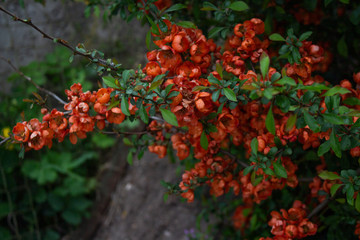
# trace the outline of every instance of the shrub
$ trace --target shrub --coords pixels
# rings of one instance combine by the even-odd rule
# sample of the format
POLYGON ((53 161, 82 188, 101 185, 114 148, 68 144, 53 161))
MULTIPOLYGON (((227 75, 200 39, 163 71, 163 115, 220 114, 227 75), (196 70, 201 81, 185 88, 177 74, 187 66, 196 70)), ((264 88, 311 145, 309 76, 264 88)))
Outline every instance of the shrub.
MULTIPOLYGON (((34 119, 16 124, 9 140, 22 146, 24 150, 39 150, 47 146, 51 148, 54 138, 61 142, 68 137, 73 145, 96 129, 103 132, 112 124, 114 133, 128 135, 117 128, 126 119, 132 121, 139 119, 145 123, 144 131, 133 132, 133 137, 123 139, 130 147, 127 161, 131 163, 134 155, 140 158, 146 148, 160 157, 172 156, 174 149, 177 157, 186 167, 179 184, 162 182, 169 190, 166 194, 177 194, 191 203, 196 198, 202 199, 206 207, 199 216, 199 221, 213 213, 218 219, 209 230, 210 238, 279 239, 337 239, 341 238, 352 239, 359 234, 359 214, 360 208, 358 159, 360 155, 359 133, 360 129, 359 110, 360 77, 358 62, 350 53, 359 53, 358 32, 360 4, 345 1, 304 1, 294 5, 286 1, 252 1, 249 5, 242 1, 217 1, 209 2, 195 1, 173 4, 169 1, 116 1, 108 5, 93 0, 89 2, 88 12, 103 6, 108 7, 104 15, 109 16, 119 13, 124 19, 130 20, 135 17, 150 24, 151 29, 147 35, 148 62, 144 68, 124 69, 94 51, 86 50, 83 44, 74 49, 61 39, 56 41, 72 50, 74 54, 86 57, 94 64, 104 83, 103 87, 94 91, 83 91, 81 84, 75 84, 65 91, 68 99, 63 112, 57 109, 42 109, 42 121, 34 119)), ((32 26, 31 22, 16 19, 32 26)))

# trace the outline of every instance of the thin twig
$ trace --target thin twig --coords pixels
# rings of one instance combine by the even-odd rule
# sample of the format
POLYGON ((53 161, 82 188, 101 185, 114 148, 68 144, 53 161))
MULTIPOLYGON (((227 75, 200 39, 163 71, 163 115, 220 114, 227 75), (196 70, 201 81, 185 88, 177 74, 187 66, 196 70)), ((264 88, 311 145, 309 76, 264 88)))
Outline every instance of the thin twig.
POLYGON ((4 139, 0 142, 0 146, 12 138, 8 137, 4 139))
POLYGON ((238 163, 245 168, 251 166, 246 163, 238 159, 236 156, 229 152, 225 150, 222 149, 219 151, 227 155, 237 162, 238 163))
POLYGON ((148 131, 132 132, 115 131, 114 132, 104 131, 99 131, 100 133, 107 134, 115 134, 119 135, 117 134, 132 135, 141 135, 149 133, 148 131))
POLYGON ((118 69, 114 63, 110 61, 104 60, 106 59, 97 58, 86 52, 81 52, 77 50, 77 49, 73 47, 66 41, 62 39, 53 37, 46 33, 38 27, 32 23, 31 19, 23 19, 16 16, 16 15, 0 6, 0 11, 1 11, 12 17, 14 21, 18 21, 23 23, 31 27, 37 31, 42 34, 43 38, 46 38, 51 40, 67 48, 72 51, 74 55, 78 55, 83 56, 87 58, 92 62, 99 65, 105 66, 110 69, 114 71, 117 71, 118 69))
POLYGON ((319 212, 328 205, 328 204, 332 198, 327 198, 311 211, 307 217, 309 219, 316 215, 319 212))
POLYGON ((41 87, 34 82, 29 76, 27 76, 17 68, 16 68, 10 60, 5 58, 1 56, 0 55, 0 59, 1 59, 9 64, 14 71, 15 71, 25 79, 31 83, 39 90, 51 96, 55 99, 62 104, 67 104, 67 102, 66 102, 59 97, 54 93, 46 89, 41 87))
POLYGON ((159 117, 155 116, 150 116, 150 120, 151 119, 158 121, 165 122, 165 120, 159 117))

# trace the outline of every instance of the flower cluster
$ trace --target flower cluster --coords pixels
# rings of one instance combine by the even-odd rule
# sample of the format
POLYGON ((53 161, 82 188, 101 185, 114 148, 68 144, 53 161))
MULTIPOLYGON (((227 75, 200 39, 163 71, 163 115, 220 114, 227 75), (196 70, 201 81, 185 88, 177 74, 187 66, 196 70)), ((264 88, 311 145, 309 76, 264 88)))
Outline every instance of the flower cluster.
POLYGON ((262 169, 259 169, 256 173, 257 176, 262 176, 261 182, 255 185, 255 187, 251 179, 250 173, 244 176, 242 170, 239 174, 239 178, 241 183, 242 196, 245 203, 250 204, 254 202, 259 204, 261 201, 266 199, 271 196, 273 190, 279 189, 283 189, 286 185, 293 188, 297 187, 298 181, 297 177, 294 172, 297 170, 297 166, 291 161, 289 157, 282 157, 282 164, 286 170, 288 178, 278 178, 274 176, 270 176, 264 173, 262 169))
POLYGON ((271 219, 268 223, 269 226, 272 227, 271 232, 275 236, 272 238, 260 238, 260 240, 288 240, 305 238, 305 237, 313 235, 317 232, 317 225, 309 221, 306 217, 305 205, 297 200, 293 203, 293 207, 288 210, 282 209, 281 208, 280 212, 274 211, 271 212, 271 219))
POLYGON ((108 110, 108 106, 110 102, 110 95, 114 89, 110 88, 102 88, 91 93, 90 91, 84 92, 83 93, 81 84, 77 83, 72 85, 69 90, 65 90, 65 92, 68 97, 69 102, 63 106, 67 112, 61 112, 55 109, 53 109, 49 114, 47 109, 42 109, 43 117, 43 121, 41 122, 37 119, 32 119, 28 122, 17 123, 17 125, 13 128, 14 140, 24 143, 24 146, 28 149, 33 149, 38 150, 47 145, 51 149, 53 139, 57 139, 60 143, 64 140, 65 136, 69 135, 70 141, 75 145, 79 137, 81 139, 86 138, 86 133, 94 131, 95 124, 101 131, 105 126, 105 119, 110 123, 120 124, 125 118, 125 116, 119 107, 114 107, 108 110), (92 115, 89 114, 92 107, 95 113, 92 115))

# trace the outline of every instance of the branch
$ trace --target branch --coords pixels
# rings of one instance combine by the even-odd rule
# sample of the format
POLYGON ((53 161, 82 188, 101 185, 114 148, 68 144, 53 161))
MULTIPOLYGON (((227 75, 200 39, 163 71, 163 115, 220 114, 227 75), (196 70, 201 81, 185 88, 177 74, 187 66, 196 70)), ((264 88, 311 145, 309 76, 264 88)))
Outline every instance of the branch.
POLYGON ((106 131, 105 131, 99 131, 100 133, 105 134, 111 134, 109 135, 113 134, 120 135, 118 134, 131 135, 140 135, 147 134, 148 132, 148 131, 132 132, 115 131, 114 132, 106 131))
POLYGON ((236 156, 225 150, 222 149, 219 151, 227 155, 237 162, 242 166, 245 168, 251 166, 246 163, 238 159, 236 156))
POLYGON ((309 219, 316 215, 318 213, 324 208, 327 206, 330 201, 331 200, 334 198, 327 198, 311 211, 307 217, 309 219))
POLYGON ((5 143, 12 138, 8 137, 4 139, 0 142, 0 146, 5 143))
MULTIPOLYGON (((41 87, 34 82, 30 77, 25 75, 25 74, 15 67, 9 59, 5 59, 4 57, 0 56, 0 60, 1 59, 9 64, 13 70, 14 70, 20 75, 35 86, 37 89, 51 96, 59 102, 64 105, 68 103, 66 102, 59 97, 54 93, 48 90, 41 87)), ((0 7, 1 9, 1 5, 0 7)))
POLYGON ((43 31, 38 27, 32 23, 31 19, 22 19, 18 17, 14 14, 5 9, 1 6, 0 7, 0 11, 1 11, 12 17, 14 21, 19 21, 31 27, 37 31, 42 34, 43 38, 46 38, 63 46, 67 48, 72 51, 74 55, 79 55, 87 58, 92 62, 98 65, 105 66, 110 69, 114 71, 117 71, 118 69, 115 64, 104 59, 93 57, 90 53, 77 51, 77 49, 73 47, 66 41, 62 39, 53 37, 43 31))

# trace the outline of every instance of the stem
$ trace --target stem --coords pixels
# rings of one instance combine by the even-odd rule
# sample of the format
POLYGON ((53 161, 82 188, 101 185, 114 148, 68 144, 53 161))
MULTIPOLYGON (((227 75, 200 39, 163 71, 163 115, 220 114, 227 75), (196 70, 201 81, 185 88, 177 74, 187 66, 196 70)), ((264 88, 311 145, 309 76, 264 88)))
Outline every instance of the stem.
POLYGON ((219 151, 227 155, 237 162, 242 166, 245 168, 251 166, 246 163, 238 159, 237 158, 236 156, 225 150, 222 149, 219 151))
POLYGON ((114 132, 104 131, 100 131, 100 133, 107 134, 117 134, 132 135, 140 135, 147 134, 148 132, 148 131, 132 132, 128 132, 118 131, 114 132))
POLYGON ((0 146, 5 143, 12 138, 8 137, 4 139, 0 142, 0 146))
POLYGON ((43 31, 38 27, 32 23, 33 22, 29 19, 22 19, 16 16, 16 15, 0 6, 0 11, 1 11, 12 17, 14 21, 19 21, 31 27, 37 31, 42 34, 43 38, 46 38, 55 42, 67 48, 72 51, 74 55, 79 55, 88 58, 91 62, 101 66, 105 66, 110 69, 114 71, 117 71, 118 69, 115 64, 104 59, 94 57, 89 53, 84 53, 79 51, 75 48, 71 46, 68 42, 62 39, 53 37, 43 31))
POLYGON ((309 219, 316 215, 318 213, 324 208, 326 207, 332 198, 328 198, 322 202, 310 212, 310 214, 306 217, 309 219))

